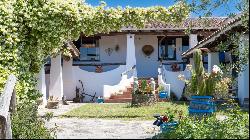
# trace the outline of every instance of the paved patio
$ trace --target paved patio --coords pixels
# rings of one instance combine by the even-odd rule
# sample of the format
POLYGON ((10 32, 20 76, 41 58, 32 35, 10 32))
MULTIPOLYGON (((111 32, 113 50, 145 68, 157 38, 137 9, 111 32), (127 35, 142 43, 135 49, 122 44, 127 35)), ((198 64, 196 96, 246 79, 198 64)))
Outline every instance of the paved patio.
POLYGON ((59 108, 57 109, 48 109, 41 105, 41 107, 40 105, 38 109, 38 113, 40 116, 44 116, 45 114, 45 113, 49 112, 53 112, 53 116, 56 117, 58 117, 60 115, 73 109, 81 106, 87 104, 85 103, 73 103, 72 101, 68 101, 69 105, 65 105, 59 104, 59 108))
POLYGON ((55 127, 55 123, 58 126, 56 134, 58 139, 144 139, 151 138, 156 134, 154 133, 158 133, 159 129, 158 127, 152 125, 153 121, 131 121, 113 120, 93 119, 89 119, 67 118, 53 118, 51 121, 46 124, 48 128, 50 128, 55 127))

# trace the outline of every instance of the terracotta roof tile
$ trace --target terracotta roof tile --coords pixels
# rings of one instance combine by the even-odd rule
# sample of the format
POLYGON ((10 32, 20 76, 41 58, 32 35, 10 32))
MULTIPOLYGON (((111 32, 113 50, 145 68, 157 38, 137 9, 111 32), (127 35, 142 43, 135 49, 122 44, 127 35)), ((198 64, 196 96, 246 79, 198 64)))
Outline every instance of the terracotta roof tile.
MULTIPOLYGON (((185 21, 180 24, 166 23, 168 24, 161 22, 151 22, 147 23, 143 29, 139 29, 142 30, 152 30, 157 29, 155 30, 172 29, 177 29, 175 30, 182 29, 186 29, 190 27, 192 27, 192 29, 218 29, 224 24, 222 24, 226 17, 211 17, 207 18, 189 18, 185 20, 185 21)), ((123 28, 121 29, 123 30, 139 30, 131 26, 127 26, 123 28)))
POLYGON ((196 48, 199 48, 207 43, 208 40, 215 36, 224 31, 225 28, 226 30, 226 27, 231 26, 237 22, 238 21, 240 21, 245 14, 246 13, 242 13, 238 14, 234 17, 233 18, 229 17, 231 18, 226 18, 225 20, 220 23, 220 27, 221 26, 218 30, 214 32, 209 36, 201 41, 196 45, 192 48, 191 48, 182 54, 182 56, 184 56, 188 53, 189 53, 196 48))

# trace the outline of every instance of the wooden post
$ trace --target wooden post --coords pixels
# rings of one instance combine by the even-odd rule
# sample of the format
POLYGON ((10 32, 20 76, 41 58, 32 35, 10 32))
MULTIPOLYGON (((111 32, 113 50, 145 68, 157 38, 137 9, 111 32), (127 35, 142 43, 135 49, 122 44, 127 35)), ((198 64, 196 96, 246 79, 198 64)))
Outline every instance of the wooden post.
POLYGON ((8 78, 8 79, 4 88, 4 90, 2 94, 0 96, 0 139, 11 139, 12 137, 11 122, 10 115, 11 115, 10 111, 15 111, 16 100, 15 91, 14 89, 16 81, 16 77, 14 75, 10 75, 8 78))

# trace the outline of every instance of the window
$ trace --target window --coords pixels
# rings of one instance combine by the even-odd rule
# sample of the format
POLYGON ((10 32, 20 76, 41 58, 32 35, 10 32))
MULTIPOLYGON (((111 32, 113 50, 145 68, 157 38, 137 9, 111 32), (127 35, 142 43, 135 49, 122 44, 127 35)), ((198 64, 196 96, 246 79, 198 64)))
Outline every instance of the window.
POLYGON ((187 36, 188 37, 183 37, 182 40, 182 53, 186 52, 189 48, 189 37, 187 36))
MULTIPOLYGON (((165 38, 167 39, 164 39, 160 42, 159 43, 159 58, 165 60, 176 60, 176 39, 174 38, 165 38)), ((160 41, 162 39, 158 40, 160 41)))
POLYGON ((83 39, 81 40, 80 53, 80 60, 85 61, 98 61, 100 60, 99 45, 99 40, 96 40, 92 38, 93 39, 83 39))
POLYGON ((203 66, 207 71, 208 69, 208 54, 203 54, 202 56, 203 66))

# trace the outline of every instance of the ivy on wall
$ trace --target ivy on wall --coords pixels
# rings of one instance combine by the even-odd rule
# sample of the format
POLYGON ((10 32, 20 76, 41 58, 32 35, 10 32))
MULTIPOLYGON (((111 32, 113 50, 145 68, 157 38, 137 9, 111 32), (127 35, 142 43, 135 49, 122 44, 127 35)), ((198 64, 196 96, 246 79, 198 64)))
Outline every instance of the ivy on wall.
POLYGON ((129 7, 123 8, 119 7, 115 8, 107 8, 105 3, 101 3, 98 7, 93 7, 79 0, 1 0, 0 3, 0 91, 2 91, 8 75, 11 73, 15 74, 18 78, 17 88, 18 100, 22 102, 22 99, 35 100, 39 95, 36 89, 36 76, 45 60, 49 56, 59 53, 62 48, 64 41, 69 40, 74 40, 78 38, 81 31, 87 36, 99 33, 107 33, 111 31, 119 31, 124 26, 133 26, 139 28, 144 27, 144 24, 151 21, 159 21, 177 24, 184 20, 188 17, 190 10, 189 5, 182 1, 179 2, 174 5, 167 8, 158 6, 146 8, 133 8, 129 7))

